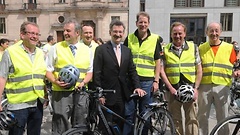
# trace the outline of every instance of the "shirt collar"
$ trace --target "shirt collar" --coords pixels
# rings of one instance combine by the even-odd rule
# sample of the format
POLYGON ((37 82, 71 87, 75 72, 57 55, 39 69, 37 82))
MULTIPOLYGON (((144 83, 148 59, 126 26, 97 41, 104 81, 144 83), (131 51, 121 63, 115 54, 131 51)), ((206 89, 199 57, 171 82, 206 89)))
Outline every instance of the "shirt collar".
MULTIPOLYGON (((138 28, 134 33, 135 36, 138 37, 139 40, 141 40, 143 39, 140 39, 138 33, 138 28)), ((142 40, 144 40, 148 38, 150 35, 151 37, 151 33, 149 29, 147 31, 147 37, 144 39, 142 40)))
MULTIPOLYGON (((186 50, 190 49, 189 48, 189 47, 186 41, 185 40, 181 47, 181 49, 186 50)), ((172 43, 169 50, 177 50, 174 44, 172 43)))
MULTIPOLYGON (((30 54, 25 48, 23 44, 19 45, 21 46, 21 49, 22 47, 25 52, 30 54)), ((36 48, 35 48, 33 53, 30 53, 33 54, 37 53, 36 52, 36 48)))
POLYGON ((90 48, 92 47, 92 45, 93 39, 90 44, 91 45, 87 45, 82 41, 84 40, 80 40, 80 43, 82 43, 90 48))
MULTIPOLYGON (((111 43, 113 47, 114 48, 118 47, 117 46, 112 40, 111 43)), ((121 47, 121 42, 119 45, 120 49, 121 47)))
POLYGON ((78 47, 78 43, 80 42, 75 43, 77 44, 67 44, 70 46, 75 46, 76 50, 78 47))

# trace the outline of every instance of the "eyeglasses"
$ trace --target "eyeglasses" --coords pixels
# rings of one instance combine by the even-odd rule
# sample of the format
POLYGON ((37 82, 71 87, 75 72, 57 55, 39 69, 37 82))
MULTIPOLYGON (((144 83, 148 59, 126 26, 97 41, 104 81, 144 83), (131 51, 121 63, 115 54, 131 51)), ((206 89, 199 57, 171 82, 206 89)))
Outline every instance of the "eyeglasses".
POLYGON ((25 31, 25 33, 31 36, 41 36, 41 34, 39 33, 31 32, 25 31))

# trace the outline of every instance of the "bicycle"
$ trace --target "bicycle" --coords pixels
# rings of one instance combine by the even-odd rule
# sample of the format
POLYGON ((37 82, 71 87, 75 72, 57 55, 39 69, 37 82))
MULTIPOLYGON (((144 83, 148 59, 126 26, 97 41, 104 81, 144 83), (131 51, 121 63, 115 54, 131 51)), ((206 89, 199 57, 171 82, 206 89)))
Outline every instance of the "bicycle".
MULTIPOLYGON (((233 112, 234 113, 235 113, 234 115, 230 116, 227 117, 218 123, 212 130, 210 134, 210 135, 214 135, 221 134, 222 131, 221 130, 225 129, 229 129, 229 135, 235 135, 240 134, 240 116, 239 112, 235 110, 237 108, 233 108, 234 103, 232 102, 235 100, 231 100, 230 107, 233 112)), ((232 92, 231 97, 233 99, 235 99, 236 96, 239 96, 240 93, 238 93, 232 92)))
MULTIPOLYGON (((240 105, 239 107, 236 103, 237 100, 240 100, 240 79, 238 78, 234 78, 232 82, 232 85, 230 89, 230 97, 231 101, 230 102, 230 106, 229 111, 232 111, 228 114, 230 115, 218 123, 217 124, 212 130, 210 134, 211 135, 223 134, 222 131, 222 130, 227 129, 229 129, 229 135, 235 135, 240 134, 240 105)), ((239 69, 240 65, 240 61, 239 59, 235 66, 234 64, 234 70, 237 69, 239 69)))
MULTIPOLYGON (((134 135, 141 135, 144 126, 147 126, 152 135, 158 134, 163 135, 167 134, 174 135, 175 133, 175 127, 171 116, 167 109, 167 103, 166 101, 162 102, 155 102, 150 104, 145 107, 149 108, 147 110, 143 115, 137 114, 137 121, 133 123, 131 123, 108 108, 100 103, 98 99, 104 95, 109 92, 114 93, 114 90, 104 90, 100 88, 98 88, 94 91, 88 90, 85 91, 89 94, 89 101, 90 99, 89 108, 89 113, 87 118, 87 122, 88 122, 87 126, 77 126, 70 129, 63 133, 63 135, 79 135, 84 133, 84 132, 91 135, 102 135, 102 131, 98 128, 99 120, 102 120, 104 126, 108 135, 121 135, 121 133, 118 127, 118 126, 113 123, 108 123, 103 113, 103 110, 119 118, 119 120, 120 120, 129 124, 134 128, 134 135), (150 122, 148 121, 150 118, 150 122)), ((160 99, 162 95, 160 93, 159 97, 160 99)), ((131 95, 136 97, 136 94, 131 95)))
POLYGON ((51 115, 53 114, 52 99, 52 83, 46 79, 45 80, 45 86, 47 94, 47 98, 45 102, 48 102, 47 106, 44 107, 48 108, 51 115))

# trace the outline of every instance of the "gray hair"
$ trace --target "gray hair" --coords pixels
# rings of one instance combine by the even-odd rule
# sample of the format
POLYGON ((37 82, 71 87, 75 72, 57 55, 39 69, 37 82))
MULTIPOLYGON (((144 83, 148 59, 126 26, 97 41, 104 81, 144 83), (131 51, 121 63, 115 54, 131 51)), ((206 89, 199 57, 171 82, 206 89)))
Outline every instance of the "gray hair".
POLYGON ((77 32, 80 32, 81 27, 79 23, 78 24, 77 20, 73 19, 71 19, 67 20, 64 24, 65 25, 73 23, 75 28, 76 33, 77 32))
POLYGON ((114 25, 115 26, 123 26, 125 32, 125 24, 124 26, 123 22, 120 22, 122 21, 115 19, 117 20, 114 20, 110 23, 109 28, 111 31, 114 25))

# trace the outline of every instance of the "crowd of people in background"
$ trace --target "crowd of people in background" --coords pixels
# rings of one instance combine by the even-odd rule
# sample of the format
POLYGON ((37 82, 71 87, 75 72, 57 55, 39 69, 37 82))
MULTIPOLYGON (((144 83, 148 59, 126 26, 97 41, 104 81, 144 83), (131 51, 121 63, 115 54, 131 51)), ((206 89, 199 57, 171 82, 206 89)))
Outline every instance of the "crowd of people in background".
MULTIPOLYGON (((52 84, 52 103, 53 108, 52 121, 52 134, 56 135, 60 135, 75 125, 87 125, 86 118, 88 111, 88 98, 87 94, 79 90, 85 86, 92 90, 99 86, 105 89, 115 89, 117 93, 107 95, 100 98, 99 101, 129 121, 135 121, 133 112, 137 106, 140 112, 146 111, 145 106, 152 102, 152 94, 160 89, 159 82, 162 81, 165 85, 168 92, 169 111, 171 112, 176 129, 176 135, 209 135, 208 120, 212 104, 215 104, 217 123, 227 117, 229 104, 229 92, 232 77, 240 77, 240 71, 232 71, 233 65, 240 57, 239 48, 237 41, 230 43, 225 42, 220 39, 222 28, 220 23, 216 22, 209 23, 206 28, 207 41, 199 45, 194 44, 193 41, 186 41, 187 32, 187 28, 182 22, 173 22, 170 28, 170 33, 171 43, 163 43, 162 36, 152 33, 149 28, 150 24, 150 16, 145 12, 139 12, 136 16, 136 30, 128 35, 124 39, 125 28, 125 24, 118 20, 113 20, 109 26, 109 30, 110 40, 105 42, 100 38, 95 38, 94 27, 90 24, 84 24, 80 25, 75 19, 70 19, 64 23, 64 41, 56 41, 53 35, 47 36, 47 43, 43 44, 39 41, 40 31, 38 24, 30 22, 24 22, 20 28, 20 40, 15 41, 10 47, 10 40, 4 38, 0 39, 0 96, 6 91, 9 104, 7 109, 13 113, 18 121, 18 123, 9 129, 9 135, 23 135, 26 127, 27 134, 32 135, 40 135, 43 113, 43 105, 45 102, 47 93, 43 83, 47 80, 52 84), (80 72, 75 84, 71 86, 62 80, 59 73, 66 65, 71 65, 77 68, 80 72), (189 86, 192 93, 192 99, 187 101, 180 98, 179 95, 181 86, 189 86), (128 98, 133 93, 137 93, 142 97, 139 102, 128 98), (185 112, 185 124, 183 120, 181 112, 185 112)), ((118 124, 123 135, 133 135, 133 128, 114 117, 106 115, 107 120, 118 124)), ((149 129, 145 127, 142 134, 147 135, 149 129)), ((227 135, 229 132, 227 128, 220 133, 227 135)), ((0 104, 0 112, 2 108, 0 104)))

